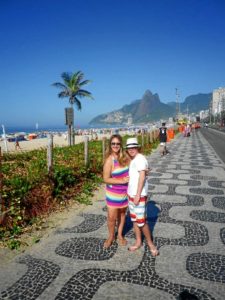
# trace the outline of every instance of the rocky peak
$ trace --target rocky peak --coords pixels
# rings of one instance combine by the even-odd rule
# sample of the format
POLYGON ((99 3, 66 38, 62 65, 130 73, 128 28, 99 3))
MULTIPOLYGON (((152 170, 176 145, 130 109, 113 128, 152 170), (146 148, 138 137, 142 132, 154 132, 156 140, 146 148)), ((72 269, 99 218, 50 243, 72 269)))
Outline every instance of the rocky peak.
POLYGON ((151 91, 147 89, 144 94, 142 98, 151 97, 153 95, 151 91))

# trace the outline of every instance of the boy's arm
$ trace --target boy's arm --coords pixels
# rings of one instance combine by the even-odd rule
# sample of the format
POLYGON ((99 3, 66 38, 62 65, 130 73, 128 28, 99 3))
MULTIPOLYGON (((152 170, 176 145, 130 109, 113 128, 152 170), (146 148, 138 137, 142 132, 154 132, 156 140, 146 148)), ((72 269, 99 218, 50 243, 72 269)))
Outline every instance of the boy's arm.
POLYGON ((136 196, 134 198, 134 204, 137 205, 138 205, 140 200, 141 194, 143 188, 145 183, 146 171, 147 170, 141 170, 143 171, 139 171, 139 175, 138 186, 136 196))

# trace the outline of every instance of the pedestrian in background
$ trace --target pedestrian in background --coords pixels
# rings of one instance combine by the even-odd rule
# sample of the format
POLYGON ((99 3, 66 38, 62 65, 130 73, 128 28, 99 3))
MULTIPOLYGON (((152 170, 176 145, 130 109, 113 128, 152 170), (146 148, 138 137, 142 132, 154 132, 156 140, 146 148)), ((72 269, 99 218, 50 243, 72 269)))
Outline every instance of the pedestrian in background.
POLYGON ((17 150, 21 149, 18 138, 17 136, 15 139, 15 150, 17 150))
POLYGON ((167 154, 168 152, 167 147, 166 149, 167 135, 167 129, 165 125, 166 125, 166 123, 162 123, 162 125, 159 129, 159 136, 160 146, 160 150, 161 156, 163 156, 167 154))
POLYGON ((128 243, 122 234, 126 216, 126 212, 128 205, 128 201, 127 190, 129 178, 128 177, 128 172, 129 158, 123 150, 122 143, 122 138, 119 134, 115 134, 110 137, 108 148, 106 152, 105 160, 103 170, 103 179, 106 184, 106 199, 108 215, 107 216, 107 222, 109 235, 107 239, 104 244, 104 248, 109 248, 115 240, 115 228, 117 224, 117 231, 118 229, 117 237, 119 245, 124 246, 128 243))
POLYGON ((139 152, 140 146, 136 138, 128 138, 126 144, 127 152, 131 160, 129 167, 129 174, 128 193, 129 207, 131 220, 133 224, 136 240, 135 244, 129 247, 128 250, 135 251, 142 246, 142 233, 144 234, 146 241, 150 251, 153 256, 157 256, 159 253, 157 249, 152 240, 150 229, 146 221, 146 214, 147 206, 146 208, 147 201, 148 187, 148 183, 146 179, 146 170, 148 170, 148 163, 146 157, 139 152))
POLYGON ((186 124, 184 128, 184 134, 183 132, 184 136, 185 137, 190 137, 191 132, 191 128, 190 124, 186 124))

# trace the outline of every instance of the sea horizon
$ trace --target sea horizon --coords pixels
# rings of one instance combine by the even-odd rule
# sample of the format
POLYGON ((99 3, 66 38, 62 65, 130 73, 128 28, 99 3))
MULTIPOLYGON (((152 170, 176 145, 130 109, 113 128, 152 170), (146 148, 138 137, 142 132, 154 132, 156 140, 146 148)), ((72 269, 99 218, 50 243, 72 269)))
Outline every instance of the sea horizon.
MULTIPOLYGON (((5 133, 6 134, 23 133, 21 132, 26 133, 45 132, 65 132, 68 130, 68 126, 64 125, 59 126, 61 125, 51 126, 53 125, 47 126, 36 126, 38 127, 32 126, 10 126, 4 125, 5 133)), ((125 125, 109 125, 103 124, 101 125, 92 125, 74 126, 75 130, 85 130, 96 129, 115 128, 121 128, 127 126, 125 125)), ((1 125, 1 129, 0 131, 3 135, 3 129, 1 125)))

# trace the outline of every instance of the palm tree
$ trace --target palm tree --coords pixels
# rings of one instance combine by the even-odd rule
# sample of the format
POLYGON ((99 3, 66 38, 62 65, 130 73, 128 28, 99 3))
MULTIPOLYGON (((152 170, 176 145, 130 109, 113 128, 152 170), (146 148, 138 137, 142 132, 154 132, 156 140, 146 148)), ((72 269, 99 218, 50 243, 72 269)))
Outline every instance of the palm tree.
MULTIPOLYGON (((83 86, 91 82, 90 80, 83 80, 84 76, 83 72, 79 71, 74 73, 63 72, 61 76, 63 80, 64 83, 56 82, 51 85, 61 89, 61 91, 58 95, 59 98, 69 98, 69 104, 70 102, 72 109, 74 104, 78 108, 76 109, 81 110, 82 106, 80 101, 79 98, 87 97, 88 98, 93 99, 91 93, 83 89, 83 86)), ((69 143, 71 146, 71 138, 70 136, 72 131, 72 136, 73 140, 72 144, 74 144, 74 142, 73 125, 69 125, 69 143)))

